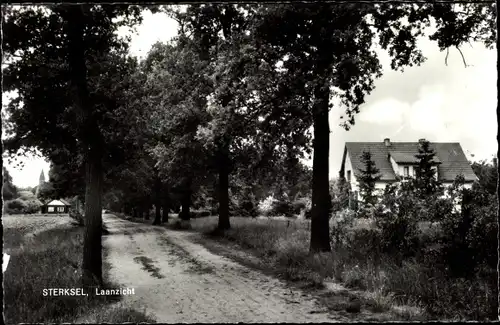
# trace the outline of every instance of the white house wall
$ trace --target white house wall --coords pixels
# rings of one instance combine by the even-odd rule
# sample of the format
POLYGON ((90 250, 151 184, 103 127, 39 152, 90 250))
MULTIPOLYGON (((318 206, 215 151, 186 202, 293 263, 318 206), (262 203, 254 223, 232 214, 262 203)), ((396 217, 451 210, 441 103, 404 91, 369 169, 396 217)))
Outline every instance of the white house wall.
MULTIPOLYGON (((360 199, 359 192, 359 183, 355 176, 351 161, 349 152, 347 152, 344 167, 344 176, 347 181, 348 179, 348 171, 351 171, 351 180, 350 182, 351 190, 358 192, 358 199, 360 199)), ((390 157, 390 162, 392 167, 396 174, 400 176, 404 176, 404 165, 400 165, 396 163, 392 157, 390 157)), ((383 194, 386 186, 391 183, 385 182, 376 182, 375 187, 375 191, 379 194, 383 194)), ((415 173, 415 166, 407 165, 409 168, 409 175, 414 177, 415 173)), ((467 189, 471 189, 473 183, 466 183, 463 187, 467 189)), ((451 186, 454 182, 445 182, 442 184, 446 187, 451 186)), ((437 167, 434 167, 437 176, 437 167)))
POLYGON ((349 152, 347 152, 345 161, 344 174, 345 179, 348 180, 348 171, 351 171, 351 178, 350 182, 351 190, 354 191, 359 191, 359 183, 356 178, 354 174, 354 172, 351 161, 349 152))
POLYGON ((394 160, 392 157, 389 158, 392 168, 396 175, 403 175, 404 169, 403 171, 403 166, 398 165, 394 160))
MULTIPOLYGON (((360 199, 361 198, 359 194, 359 182, 354 174, 354 172, 351 161, 350 157, 349 152, 347 152, 346 157, 344 168, 344 176, 346 180, 348 179, 347 172, 351 170, 351 180, 350 184, 352 192, 353 191, 358 192, 358 199, 360 199)), ((375 192, 378 194, 382 194, 387 184, 386 182, 377 182, 375 185, 375 192)))
MULTIPOLYGON (((416 166, 414 165, 405 165, 397 164, 391 156, 390 158, 390 162, 393 169, 396 175, 403 177, 404 175, 404 166, 409 167, 409 176, 414 177, 416 176, 416 166)), ((432 167, 433 170, 435 170, 435 176, 438 177, 438 168, 436 167, 432 167)))

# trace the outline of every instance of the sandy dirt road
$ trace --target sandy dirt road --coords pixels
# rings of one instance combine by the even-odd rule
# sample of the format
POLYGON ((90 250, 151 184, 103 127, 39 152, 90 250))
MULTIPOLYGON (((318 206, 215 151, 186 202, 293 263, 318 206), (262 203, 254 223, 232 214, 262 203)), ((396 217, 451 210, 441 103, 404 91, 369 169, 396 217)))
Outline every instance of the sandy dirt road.
POLYGON ((348 321, 340 315, 336 317, 319 310, 311 296, 296 289, 289 288, 281 281, 245 267, 224 257, 213 254, 192 240, 193 233, 169 230, 162 227, 135 223, 121 219, 111 214, 104 214, 103 219, 111 234, 103 237, 103 245, 109 249, 108 259, 111 264, 111 280, 125 287, 134 288, 135 294, 123 296, 123 303, 154 316, 159 323, 175 323, 179 322, 196 323, 201 322, 216 323, 293 322, 331 322, 348 321))

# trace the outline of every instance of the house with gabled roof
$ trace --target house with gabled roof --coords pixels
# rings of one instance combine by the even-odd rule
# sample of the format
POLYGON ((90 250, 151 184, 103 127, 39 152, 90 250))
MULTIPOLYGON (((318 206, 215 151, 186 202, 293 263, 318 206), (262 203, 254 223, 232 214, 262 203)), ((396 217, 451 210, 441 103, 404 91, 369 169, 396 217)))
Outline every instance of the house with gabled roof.
POLYGON ((63 199, 54 200, 50 199, 42 204, 41 209, 41 213, 56 214, 62 214, 69 213, 69 209, 72 205, 63 199))
MULTIPOLYGON (((361 157, 364 151, 369 151, 376 166, 379 170, 380 175, 380 179, 375 185, 376 191, 383 191, 387 185, 396 181, 398 176, 402 179, 406 177, 415 177, 415 172, 418 165, 418 160, 415 156, 418 152, 419 145, 426 139, 421 139, 417 142, 392 142, 387 138, 382 142, 346 142, 343 155, 340 173, 350 185, 355 198, 360 199, 359 192, 359 184, 358 180, 361 173, 359 169, 365 169, 361 157)), ((452 143, 430 142, 430 147, 436 154, 434 158, 434 162, 436 171, 435 175, 442 182, 444 186, 448 186, 452 184, 457 176, 463 174, 465 181, 464 188, 471 188, 473 183, 477 178, 472 169, 462 149, 460 143, 452 143)))

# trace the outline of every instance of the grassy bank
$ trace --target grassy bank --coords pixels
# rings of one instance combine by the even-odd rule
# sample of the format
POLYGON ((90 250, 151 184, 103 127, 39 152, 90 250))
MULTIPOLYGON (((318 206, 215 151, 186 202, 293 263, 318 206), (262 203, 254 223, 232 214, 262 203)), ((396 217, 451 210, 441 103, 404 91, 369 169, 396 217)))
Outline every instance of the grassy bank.
MULTIPOLYGON (((233 217, 231 221, 232 228, 223 235, 223 240, 231 241, 253 252, 264 262, 272 266, 279 275, 291 281, 309 281, 320 287, 325 280, 334 280, 354 290, 367 291, 372 300, 377 302, 377 309, 397 309, 401 304, 417 307, 408 309, 405 319, 412 319, 469 320, 496 319, 496 272, 480 270, 473 279, 452 278, 445 272, 416 259, 401 260, 394 257, 380 253, 366 230, 371 226, 363 221, 346 231, 346 244, 332 246, 332 252, 311 257, 308 253, 309 243, 309 221, 291 220, 254 219, 233 217), (423 314, 413 315, 414 310, 423 310, 423 314)), ((191 220, 192 229, 210 236, 221 237, 213 231, 217 223, 216 216, 191 220)))
MULTIPOLYGON (((81 263, 83 244, 83 228, 61 229, 52 229, 42 232, 31 238, 24 236, 23 229, 9 228, 4 228, 4 252, 12 255, 7 270, 4 274, 4 300, 5 304, 4 315, 6 323, 47 323, 74 322, 78 319, 88 322, 109 322, 113 323, 132 322, 154 322, 154 320, 140 312, 119 305, 117 298, 106 296, 95 296, 90 293, 87 297, 77 296, 43 296, 43 289, 54 288, 80 288, 81 263)), ((104 262, 103 268, 105 280, 108 286, 114 287, 108 280, 109 265, 104 262)))

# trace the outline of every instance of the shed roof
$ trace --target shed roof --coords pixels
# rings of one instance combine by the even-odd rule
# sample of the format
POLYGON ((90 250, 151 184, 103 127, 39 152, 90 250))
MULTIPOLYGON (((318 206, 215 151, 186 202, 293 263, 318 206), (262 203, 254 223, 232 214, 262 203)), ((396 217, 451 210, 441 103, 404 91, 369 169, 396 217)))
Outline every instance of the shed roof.
MULTIPOLYGON (((343 168, 345 160, 345 156, 348 152, 353 168, 353 173, 359 176, 359 169, 363 169, 363 164, 361 158, 363 151, 369 151, 376 166, 380 171, 381 177, 380 181, 392 181, 396 180, 396 175, 389 160, 389 156, 393 157, 397 163, 416 163, 417 159, 413 156, 418 153, 419 142, 391 142, 390 146, 386 146, 384 142, 346 142, 342 167, 343 168)), ((453 181, 459 174, 463 175, 466 181, 470 182, 477 179, 459 143, 436 143, 432 142, 429 147, 436 152, 436 161, 438 163, 438 176, 441 181, 453 181)))

